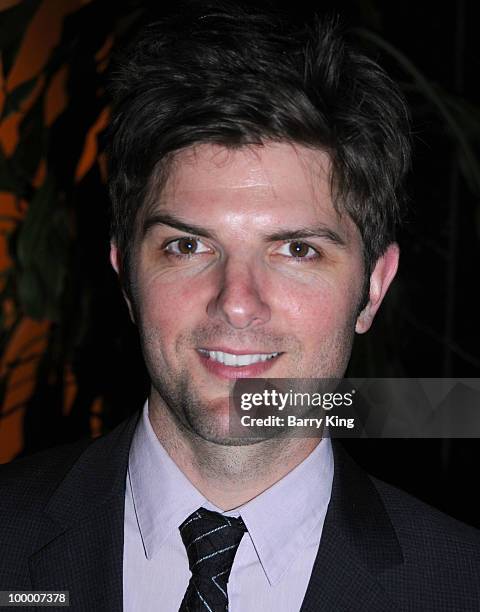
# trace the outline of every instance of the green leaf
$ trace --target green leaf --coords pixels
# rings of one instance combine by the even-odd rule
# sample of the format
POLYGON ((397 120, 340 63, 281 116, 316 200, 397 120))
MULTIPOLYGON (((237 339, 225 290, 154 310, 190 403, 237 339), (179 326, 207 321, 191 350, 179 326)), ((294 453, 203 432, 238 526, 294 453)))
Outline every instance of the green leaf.
POLYGON ((4 119, 14 112, 18 111, 22 102, 33 90, 37 82, 37 77, 33 77, 33 78, 22 83, 7 95, 4 106, 1 119, 4 119))
POLYGON ((444 93, 444 98, 459 123, 472 139, 480 137, 480 108, 459 96, 454 96, 450 94, 444 93))
POLYGON ((28 26, 40 4, 40 0, 22 0, 15 6, 0 12, 0 49, 2 49, 2 62, 4 79, 6 79, 13 65, 24 34, 28 26))
POLYGON ((20 228, 16 244, 17 259, 19 272, 17 281, 18 295, 23 311, 29 316, 36 319, 48 319, 58 321, 61 317, 61 303, 68 267, 69 232, 67 211, 60 202, 53 180, 49 177, 37 192, 30 204, 25 220, 20 228))
POLYGON ((374 32, 361 28, 353 29, 357 34, 376 45, 393 57, 406 73, 412 78, 422 95, 432 104, 444 121, 454 141, 461 151, 463 159, 465 172, 471 187, 475 193, 480 193, 480 164, 470 143, 467 134, 451 111, 445 98, 440 94, 438 90, 424 75, 409 58, 393 45, 374 32))

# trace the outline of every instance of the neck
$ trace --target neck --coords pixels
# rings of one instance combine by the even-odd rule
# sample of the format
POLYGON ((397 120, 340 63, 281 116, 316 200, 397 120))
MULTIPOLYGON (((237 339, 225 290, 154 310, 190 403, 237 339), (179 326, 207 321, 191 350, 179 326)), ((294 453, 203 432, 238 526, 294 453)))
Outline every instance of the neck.
POLYGON ((248 502, 266 490, 289 473, 311 453, 319 443, 319 438, 306 438, 279 437, 244 445, 223 445, 206 440, 180 426, 165 405, 149 401, 149 416, 152 427, 159 441, 179 468, 190 481, 212 504, 225 511, 234 509, 248 502))

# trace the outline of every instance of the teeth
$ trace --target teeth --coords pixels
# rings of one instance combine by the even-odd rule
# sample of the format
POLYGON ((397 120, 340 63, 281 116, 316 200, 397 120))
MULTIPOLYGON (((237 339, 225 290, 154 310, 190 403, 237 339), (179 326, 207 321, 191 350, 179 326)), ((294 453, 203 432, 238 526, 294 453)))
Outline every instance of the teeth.
POLYGON ((267 354, 256 354, 236 355, 218 351, 208 351, 202 349, 201 352, 207 355, 212 359, 228 366, 247 366, 258 362, 262 362, 277 356, 278 352, 267 354))

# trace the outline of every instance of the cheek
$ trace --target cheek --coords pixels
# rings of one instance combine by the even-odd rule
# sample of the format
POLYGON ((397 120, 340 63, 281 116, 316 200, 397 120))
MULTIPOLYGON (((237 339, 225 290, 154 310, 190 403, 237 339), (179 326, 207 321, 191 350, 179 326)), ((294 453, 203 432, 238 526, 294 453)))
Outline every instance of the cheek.
POLYGON ((201 304, 200 287, 197 287, 195 282, 166 282, 161 278, 151 278, 142 282, 139 292, 140 315, 143 325, 155 329, 156 335, 160 335, 164 338, 175 336, 197 319, 202 308, 201 304))
POLYGON ((277 302, 278 312, 282 313, 281 317, 294 335, 302 336, 306 345, 316 342, 318 338, 328 335, 334 335, 337 330, 343 330, 347 326, 351 325, 354 311, 354 296, 349 295, 348 290, 332 283, 317 282, 308 287, 303 286, 289 287, 284 288, 281 294, 281 299, 277 302))

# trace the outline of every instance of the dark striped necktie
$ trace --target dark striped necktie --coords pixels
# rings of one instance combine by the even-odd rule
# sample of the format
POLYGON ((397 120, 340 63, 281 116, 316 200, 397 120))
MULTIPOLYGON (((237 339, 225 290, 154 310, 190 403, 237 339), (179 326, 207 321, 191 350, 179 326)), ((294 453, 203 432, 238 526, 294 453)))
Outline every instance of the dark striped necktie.
POLYGON ((247 529, 241 518, 228 517, 215 512, 200 508, 188 517, 179 528, 188 556, 190 570, 192 574, 185 594, 178 612, 228 612, 227 586, 234 558, 243 535, 247 529))

